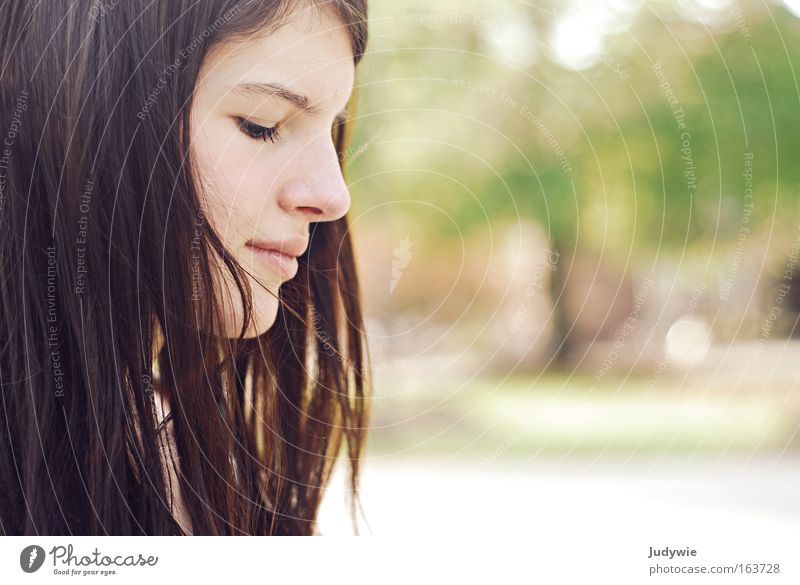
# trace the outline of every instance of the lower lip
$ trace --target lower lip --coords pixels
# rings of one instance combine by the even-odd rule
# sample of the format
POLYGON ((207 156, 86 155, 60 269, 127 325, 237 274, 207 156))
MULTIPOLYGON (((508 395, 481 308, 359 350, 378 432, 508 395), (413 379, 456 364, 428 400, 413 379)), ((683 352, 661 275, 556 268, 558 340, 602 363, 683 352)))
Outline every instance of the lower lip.
POLYGON ((294 277, 297 273, 299 266, 296 257, 286 255, 274 250, 268 250, 249 245, 246 246, 254 253, 255 257, 259 259, 273 271, 277 273, 283 278, 288 280, 294 277))

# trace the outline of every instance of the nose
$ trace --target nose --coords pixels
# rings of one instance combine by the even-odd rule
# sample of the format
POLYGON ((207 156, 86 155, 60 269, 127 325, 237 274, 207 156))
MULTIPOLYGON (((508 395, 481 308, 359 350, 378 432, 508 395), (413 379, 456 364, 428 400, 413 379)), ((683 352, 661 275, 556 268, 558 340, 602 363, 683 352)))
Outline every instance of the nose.
POLYGON ((344 216, 350 208, 350 194, 342 173, 337 152, 331 139, 327 138, 308 144, 302 153, 298 154, 295 160, 295 170, 292 174, 293 178, 285 183, 279 197, 279 204, 289 215, 306 214, 310 222, 333 221, 344 216))

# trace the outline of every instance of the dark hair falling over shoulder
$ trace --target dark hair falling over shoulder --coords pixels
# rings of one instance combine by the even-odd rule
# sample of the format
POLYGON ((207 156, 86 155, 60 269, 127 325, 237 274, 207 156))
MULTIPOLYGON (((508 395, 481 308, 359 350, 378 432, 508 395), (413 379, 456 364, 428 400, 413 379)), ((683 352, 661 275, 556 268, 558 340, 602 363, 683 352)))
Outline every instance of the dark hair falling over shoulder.
MULTIPOLYGON (((10 0, 0 4, 0 284, 0 533, 8 535, 181 534, 170 510, 172 486, 162 467, 153 390, 155 372, 169 392, 183 495, 194 535, 313 534, 322 493, 340 450, 349 462, 354 526, 358 501, 356 493, 366 425, 367 355, 355 269, 347 219, 311 225, 310 249, 301 258, 299 275, 283 285, 277 320, 267 333, 255 339, 225 339, 207 332, 222 331, 221 311, 214 299, 210 275, 220 258, 234 277, 250 316, 250 287, 245 275, 204 220, 195 170, 187 151, 189 132, 188 109, 203 58, 219 40, 251 35, 281 22, 300 1, 176 0, 111 2, 10 0), (163 331, 164 346, 157 358, 152 354, 163 331)), ((362 58, 367 39, 365 0, 315 1, 315 5, 336 15, 350 33, 356 62, 362 58)), ((334 137, 343 161, 349 130, 340 125, 334 137)))

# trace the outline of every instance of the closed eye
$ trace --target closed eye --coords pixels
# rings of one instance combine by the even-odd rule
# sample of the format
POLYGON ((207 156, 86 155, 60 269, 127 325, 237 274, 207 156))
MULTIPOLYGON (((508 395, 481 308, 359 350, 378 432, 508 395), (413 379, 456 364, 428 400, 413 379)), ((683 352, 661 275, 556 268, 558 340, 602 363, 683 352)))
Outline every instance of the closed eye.
POLYGON ((269 139, 273 143, 280 139, 280 135, 278 131, 278 126, 268 127, 261 126, 243 118, 239 117, 237 119, 239 129, 247 136, 254 140, 260 140, 265 142, 269 139))

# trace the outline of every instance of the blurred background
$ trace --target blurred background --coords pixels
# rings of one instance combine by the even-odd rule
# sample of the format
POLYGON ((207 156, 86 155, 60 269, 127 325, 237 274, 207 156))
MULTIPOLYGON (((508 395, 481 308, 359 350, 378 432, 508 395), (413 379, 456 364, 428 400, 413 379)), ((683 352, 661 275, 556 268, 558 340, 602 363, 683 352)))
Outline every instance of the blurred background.
MULTIPOLYGON (((375 0, 370 5, 370 49, 359 70, 357 131, 347 159, 352 198, 351 224, 358 252, 373 369, 372 421, 362 482, 363 534, 415 535, 421 528, 447 534, 539 531, 554 523, 681 526, 737 516, 744 533, 780 524, 800 527, 800 311, 800 0, 762 1, 698 0, 653 1, 375 0)), ((320 528, 325 534, 349 534, 342 470, 338 470, 324 504, 320 528)))

